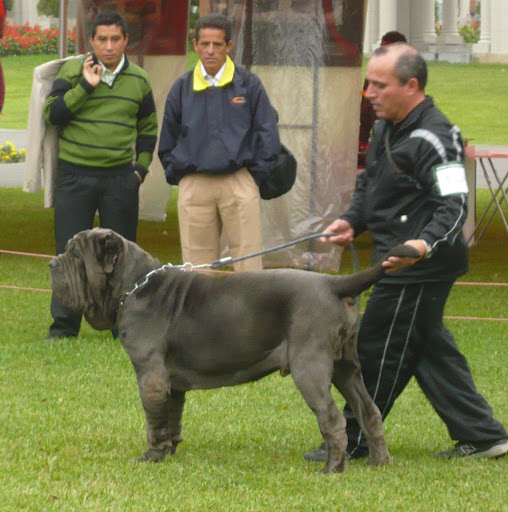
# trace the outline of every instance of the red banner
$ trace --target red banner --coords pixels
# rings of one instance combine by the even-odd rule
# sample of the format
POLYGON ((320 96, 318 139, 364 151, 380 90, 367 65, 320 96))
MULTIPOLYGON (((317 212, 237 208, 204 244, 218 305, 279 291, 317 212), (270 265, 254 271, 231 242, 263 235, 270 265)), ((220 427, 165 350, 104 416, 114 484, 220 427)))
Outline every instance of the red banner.
POLYGON ((129 30, 129 43, 127 47, 127 54, 158 55, 185 55, 187 48, 188 4, 187 0, 81 0, 81 15, 78 21, 80 33, 84 35, 80 38, 79 51, 82 52, 88 49, 88 38, 92 21, 98 12, 105 10, 112 10, 117 11, 123 15, 127 22, 129 30))

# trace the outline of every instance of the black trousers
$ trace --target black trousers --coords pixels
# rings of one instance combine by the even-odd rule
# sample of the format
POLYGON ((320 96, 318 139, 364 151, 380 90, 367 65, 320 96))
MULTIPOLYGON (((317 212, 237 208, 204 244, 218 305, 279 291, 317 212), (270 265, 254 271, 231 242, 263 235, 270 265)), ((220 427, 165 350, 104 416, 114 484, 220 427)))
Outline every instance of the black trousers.
MULTIPOLYGON (((67 241, 79 232, 93 227, 96 211, 99 215, 99 222, 101 227, 112 229, 128 239, 135 242, 138 222, 139 198, 139 180, 134 172, 109 175, 106 168, 84 174, 67 170, 60 170, 54 193, 54 229, 57 255, 64 252, 67 241)), ((53 320, 48 333, 53 337, 66 336, 77 336, 81 325, 81 314, 76 314, 52 297, 51 304, 51 313, 53 320)))
MULTIPOLYGON (((458 349, 452 335, 443 324, 443 310, 454 281, 407 285, 391 285, 377 284, 370 295, 358 334, 358 352, 366 387, 381 412, 383 419, 388 415, 395 401, 413 376, 437 413, 447 426, 451 438, 456 441, 465 442, 494 441, 507 438, 507 433, 502 424, 494 418, 492 409, 476 388, 467 361, 458 349)), ((348 452, 354 456, 366 455, 368 451, 366 440, 347 403, 344 412, 347 422, 348 452)))

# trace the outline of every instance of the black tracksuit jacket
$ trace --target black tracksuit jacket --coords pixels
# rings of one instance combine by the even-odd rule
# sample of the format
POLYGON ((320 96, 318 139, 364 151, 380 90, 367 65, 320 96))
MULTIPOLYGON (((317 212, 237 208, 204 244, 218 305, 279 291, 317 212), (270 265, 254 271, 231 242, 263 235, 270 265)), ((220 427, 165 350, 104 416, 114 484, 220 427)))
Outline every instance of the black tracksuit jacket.
POLYGON ((358 175, 356 185, 349 208, 340 218, 347 220, 354 227, 355 236, 368 229, 371 233, 374 241, 373 261, 378 261, 391 248, 410 239, 423 239, 432 246, 433 255, 408 268, 388 274, 381 282, 398 284, 452 280, 466 273, 468 269, 467 246, 462 231, 467 215, 467 194, 461 193, 442 196, 439 191, 432 168, 437 165, 453 161, 464 162, 464 151, 460 130, 451 124, 435 105, 431 97, 427 96, 402 122, 395 125, 382 119, 376 122, 367 156, 366 169, 358 175), (387 133, 391 155, 395 166, 391 163, 386 150, 385 137, 387 133))

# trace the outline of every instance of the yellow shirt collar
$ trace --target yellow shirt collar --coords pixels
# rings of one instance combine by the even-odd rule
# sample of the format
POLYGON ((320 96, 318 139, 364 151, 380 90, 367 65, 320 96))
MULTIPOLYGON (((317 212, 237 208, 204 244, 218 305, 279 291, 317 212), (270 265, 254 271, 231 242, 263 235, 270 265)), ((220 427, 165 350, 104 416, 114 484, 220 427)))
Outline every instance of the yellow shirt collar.
MULTIPOLYGON (((201 71, 201 62, 199 61, 194 69, 193 78, 193 89, 197 92, 205 90, 211 86, 205 79, 201 71)), ((234 62, 230 58, 229 56, 226 56, 226 66, 223 74, 217 87, 223 87, 228 84, 232 82, 234 74, 235 68, 234 62)))

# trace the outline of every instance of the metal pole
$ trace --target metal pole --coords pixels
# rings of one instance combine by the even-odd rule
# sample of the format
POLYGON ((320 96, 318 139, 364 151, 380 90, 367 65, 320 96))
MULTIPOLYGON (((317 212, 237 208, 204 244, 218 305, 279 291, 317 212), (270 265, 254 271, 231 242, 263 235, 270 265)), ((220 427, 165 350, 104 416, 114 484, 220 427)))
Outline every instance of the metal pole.
POLYGON ((60 0, 59 17, 59 35, 60 33, 59 42, 59 58, 63 58, 67 57, 67 8, 68 0, 60 0))

